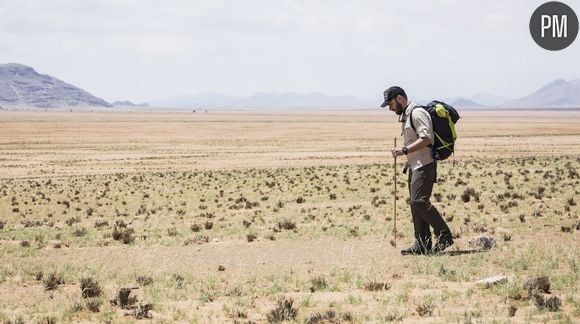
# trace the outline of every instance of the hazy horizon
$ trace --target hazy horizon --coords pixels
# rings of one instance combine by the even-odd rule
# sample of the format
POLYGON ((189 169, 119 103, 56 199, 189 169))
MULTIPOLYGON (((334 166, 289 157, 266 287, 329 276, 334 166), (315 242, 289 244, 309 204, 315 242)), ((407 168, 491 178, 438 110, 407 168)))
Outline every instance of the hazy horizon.
MULTIPOLYGON (((543 1, 504 1, 494 0, 482 2, 450 0, 440 1, 228 1, 95 1, 28 1, 0 0, 0 56, 3 63, 20 63, 80 87, 107 101, 128 100, 135 102, 147 102, 185 95, 214 92, 232 96, 247 97, 259 92, 323 93, 330 96, 352 96, 377 102, 385 87, 396 83, 405 87, 413 98, 469 97, 482 92, 513 98, 524 96, 559 78, 580 79, 580 66, 575 62, 580 53, 577 42, 559 52, 546 51, 535 44, 529 34, 528 25, 531 14, 543 1)), ((576 3, 567 3, 577 11, 576 3)))

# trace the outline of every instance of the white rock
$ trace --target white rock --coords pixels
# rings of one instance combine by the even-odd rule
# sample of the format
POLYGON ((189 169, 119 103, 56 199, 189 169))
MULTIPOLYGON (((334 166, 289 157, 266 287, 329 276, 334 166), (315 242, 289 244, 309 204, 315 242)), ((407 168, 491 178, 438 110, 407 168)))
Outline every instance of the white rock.
POLYGON ((470 240, 469 243, 470 247, 479 249, 484 250, 488 250, 496 246, 496 242, 493 238, 484 236, 479 236, 470 240))
POLYGON ((495 276, 483 279, 476 282, 479 285, 485 286, 487 288, 491 287, 491 286, 503 283, 505 283, 508 281, 508 277, 504 275, 497 275, 499 276, 495 276))

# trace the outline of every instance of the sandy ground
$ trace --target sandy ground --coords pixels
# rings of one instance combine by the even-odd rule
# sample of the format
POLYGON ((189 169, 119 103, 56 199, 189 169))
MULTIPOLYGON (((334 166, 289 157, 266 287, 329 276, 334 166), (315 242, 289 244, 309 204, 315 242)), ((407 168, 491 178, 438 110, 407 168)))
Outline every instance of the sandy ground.
MULTIPOLYGON (((1 111, 0 116, 0 178, 57 176, 147 171, 185 171, 199 169, 223 169, 245 167, 278 167, 375 163, 390 163, 391 158, 387 153, 393 145, 395 136, 401 144, 400 131, 394 114, 384 111, 336 112, 215 112, 201 113, 181 112, 167 113, 145 112, 19 112, 1 111)), ((524 112, 502 111, 482 112, 464 112, 458 125, 457 159, 478 157, 580 154, 580 111, 562 112, 528 111, 524 112)))

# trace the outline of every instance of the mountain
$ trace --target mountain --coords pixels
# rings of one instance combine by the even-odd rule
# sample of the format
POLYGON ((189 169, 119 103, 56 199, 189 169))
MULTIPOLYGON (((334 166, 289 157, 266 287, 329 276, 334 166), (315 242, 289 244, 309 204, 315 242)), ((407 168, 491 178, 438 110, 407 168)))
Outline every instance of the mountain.
POLYGON ((157 107, 180 108, 214 108, 231 109, 235 108, 266 109, 315 108, 313 109, 333 108, 373 108, 378 106, 377 102, 366 101, 352 96, 329 96, 322 93, 301 94, 295 93, 260 92, 248 97, 233 97, 218 93, 203 93, 193 96, 186 95, 160 100, 150 102, 151 105, 157 107))
POLYGON ((160 100, 156 100, 150 101, 150 105, 156 107, 181 108, 190 108, 211 107, 215 107, 222 106, 228 103, 240 99, 237 97, 233 97, 225 95, 220 93, 211 92, 207 92, 194 95, 182 95, 160 100))
POLYGON ((116 101, 111 104, 115 107, 126 107, 145 108, 150 107, 148 103, 144 102, 145 103, 136 104, 130 101, 127 100, 123 101, 116 101))
POLYGON ((501 105, 507 102, 510 99, 491 93, 479 93, 475 95, 470 97, 469 100, 471 100, 484 106, 492 107, 496 107, 501 105))
POLYGON ((576 80, 567 81, 563 79, 557 79, 529 95, 516 100, 512 100, 504 104, 505 107, 523 107, 527 108, 544 107, 580 107, 580 80, 576 79, 576 80))
POLYGON ((79 88, 48 75, 39 74, 33 68, 19 64, 12 63, 10 64, 0 64, 0 105, 6 108, 27 107, 49 108, 79 106, 104 107, 113 107, 109 103, 79 88))
POLYGON ((450 105, 456 108, 464 108, 462 109, 469 108, 479 108, 484 106, 472 100, 467 99, 463 98, 459 98, 449 104, 452 104, 450 105))

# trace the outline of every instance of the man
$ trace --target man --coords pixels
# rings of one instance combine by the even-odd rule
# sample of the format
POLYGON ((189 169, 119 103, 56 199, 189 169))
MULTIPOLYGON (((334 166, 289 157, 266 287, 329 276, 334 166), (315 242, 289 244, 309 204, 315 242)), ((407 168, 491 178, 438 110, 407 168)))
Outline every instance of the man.
POLYGON ((399 116, 399 120, 402 124, 402 131, 404 146, 400 148, 393 148, 391 152, 393 157, 407 155, 406 168, 409 167, 408 185, 409 189, 411 210, 414 227, 415 242, 411 247, 401 250, 402 255, 419 255, 433 253, 440 253, 454 243, 452 237, 451 231, 438 211, 429 201, 436 178, 436 163, 433 157, 431 145, 435 142, 431 117, 425 109, 420 108, 414 109, 417 105, 408 99, 406 93, 401 87, 393 86, 384 91, 384 101, 381 107, 387 107, 399 116), (429 226, 433 227, 434 233, 438 242, 432 247, 432 237, 429 226))

